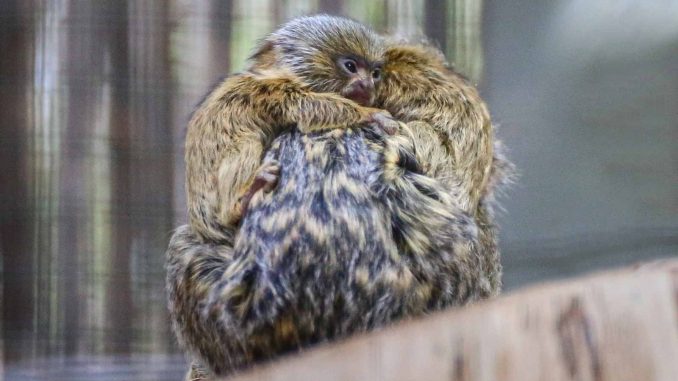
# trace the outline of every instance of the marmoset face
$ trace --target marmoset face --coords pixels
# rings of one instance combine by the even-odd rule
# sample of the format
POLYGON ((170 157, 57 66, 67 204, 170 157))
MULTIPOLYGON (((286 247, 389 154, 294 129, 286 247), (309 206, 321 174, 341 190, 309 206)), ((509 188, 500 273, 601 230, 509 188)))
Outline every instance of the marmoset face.
POLYGON ((375 87, 381 78, 382 66, 381 62, 371 62, 362 57, 350 56, 342 56, 337 61, 337 76, 345 78, 346 83, 340 94, 345 97, 352 100, 361 105, 366 106, 371 106, 375 99, 375 87))

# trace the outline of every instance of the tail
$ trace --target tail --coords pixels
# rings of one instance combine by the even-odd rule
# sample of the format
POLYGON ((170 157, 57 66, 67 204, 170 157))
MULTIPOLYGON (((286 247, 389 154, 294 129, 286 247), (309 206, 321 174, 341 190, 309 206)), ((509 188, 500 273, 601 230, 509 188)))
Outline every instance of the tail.
MULTIPOLYGON (((231 244, 215 244, 203 242, 187 224, 176 229, 171 239, 166 254, 166 262, 167 272, 166 283, 168 298, 168 306, 172 323, 172 327, 181 346, 187 350, 204 364, 212 366, 222 364, 224 360, 230 358, 226 353, 231 345, 221 340, 222 336, 220 327, 210 320, 211 308, 210 301, 213 291, 221 289, 224 273, 232 262, 233 252, 231 244)), ((233 362, 239 362, 237 358, 233 362)))

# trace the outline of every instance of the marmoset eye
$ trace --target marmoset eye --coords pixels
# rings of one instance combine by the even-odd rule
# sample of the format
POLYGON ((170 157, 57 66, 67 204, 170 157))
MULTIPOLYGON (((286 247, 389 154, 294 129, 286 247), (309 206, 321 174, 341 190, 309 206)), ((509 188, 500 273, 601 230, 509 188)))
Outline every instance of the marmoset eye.
POLYGON ((344 68, 351 73, 357 73, 357 67, 356 63, 352 60, 345 60, 343 63, 344 68))

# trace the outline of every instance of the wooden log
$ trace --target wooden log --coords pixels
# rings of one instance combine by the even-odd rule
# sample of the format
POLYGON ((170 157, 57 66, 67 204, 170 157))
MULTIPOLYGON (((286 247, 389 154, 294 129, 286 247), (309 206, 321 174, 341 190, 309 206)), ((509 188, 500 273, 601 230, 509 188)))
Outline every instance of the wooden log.
POLYGON ((536 286, 490 301, 459 309, 455 309, 391 326, 382 330, 334 344, 323 345, 299 355, 289 356, 231 378, 238 381, 347 380, 420 380, 491 381, 572 380, 613 381, 678 380, 678 258, 571 280, 536 286))

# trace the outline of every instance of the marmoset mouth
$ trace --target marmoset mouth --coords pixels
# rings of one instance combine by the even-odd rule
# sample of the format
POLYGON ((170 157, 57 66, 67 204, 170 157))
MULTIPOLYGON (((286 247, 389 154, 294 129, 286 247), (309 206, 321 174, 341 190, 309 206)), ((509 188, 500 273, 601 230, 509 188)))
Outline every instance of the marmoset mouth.
POLYGON ((374 100, 374 96, 371 94, 364 91, 360 89, 356 89, 342 95, 345 97, 352 100, 362 106, 371 106, 374 100))

